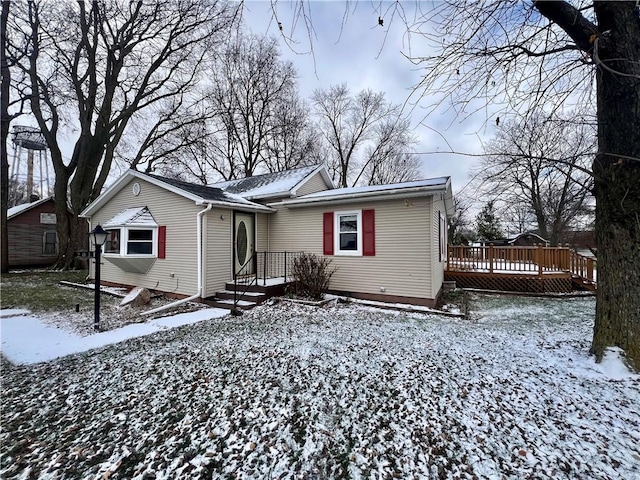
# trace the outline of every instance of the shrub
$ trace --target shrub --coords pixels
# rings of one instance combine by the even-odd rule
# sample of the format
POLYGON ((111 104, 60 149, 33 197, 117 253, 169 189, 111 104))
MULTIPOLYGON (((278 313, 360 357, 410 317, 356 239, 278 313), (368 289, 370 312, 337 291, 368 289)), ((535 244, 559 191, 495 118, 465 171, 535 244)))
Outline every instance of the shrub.
POLYGON ((336 269, 331 266, 331 259, 310 253, 303 253, 294 260, 292 268, 292 273, 295 280, 295 294, 317 300, 321 300, 328 289, 329 283, 332 276, 336 269))

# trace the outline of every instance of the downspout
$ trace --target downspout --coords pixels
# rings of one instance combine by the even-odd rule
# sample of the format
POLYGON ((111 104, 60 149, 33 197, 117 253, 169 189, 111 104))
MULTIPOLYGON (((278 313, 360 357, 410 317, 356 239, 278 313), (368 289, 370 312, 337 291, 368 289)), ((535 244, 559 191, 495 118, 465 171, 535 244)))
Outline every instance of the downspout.
POLYGON ((197 250, 197 276, 198 274, 197 283, 197 293, 200 297, 204 297, 203 284, 204 286, 203 277, 204 272, 203 265, 203 241, 202 237, 203 225, 203 218, 205 214, 211 210, 213 206, 212 204, 208 204, 206 208, 197 214, 197 241, 198 245, 197 250))
POLYGON ((206 208, 197 213, 197 293, 187 298, 178 300, 169 304, 142 313, 143 316, 154 314, 177 306, 190 301, 203 297, 203 271, 203 253, 202 224, 204 215, 211 210, 213 206, 212 204, 208 204, 206 208))

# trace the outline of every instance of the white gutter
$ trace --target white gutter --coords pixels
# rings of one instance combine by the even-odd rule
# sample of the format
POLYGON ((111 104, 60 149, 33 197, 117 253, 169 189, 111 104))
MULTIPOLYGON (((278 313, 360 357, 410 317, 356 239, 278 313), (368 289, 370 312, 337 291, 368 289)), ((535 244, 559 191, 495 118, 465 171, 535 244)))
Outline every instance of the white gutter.
POLYGON ((177 306, 184 303, 201 298, 199 293, 190 297, 173 302, 167 305, 162 306, 151 310, 146 311, 141 313, 141 316, 145 316, 157 313, 177 306))
POLYGON ((272 208, 258 204, 248 201, 245 203, 239 203, 220 201, 199 201, 195 203, 198 205, 207 205, 224 207, 236 210, 240 210, 254 212, 274 212, 276 211, 272 208))
POLYGON ((434 196, 440 193, 444 193, 444 189, 440 188, 423 188, 419 189, 399 189, 362 193, 355 193, 339 195, 331 195, 308 198, 301 197, 294 200, 287 200, 280 202, 268 204, 273 208, 278 207, 295 208, 309 206, 345 203, 354 203, 362 201, 371 201, 386 200, 394 198, 399 199, 434 196))
POLYGON ((187 302, 203 297, 203 255, 202 224, 204 215, 213 208, 213 204, 209 203, 206 208, 197 213, 197 293, 187 298, 178 300, 169 304, 142 313, 141 315, 151 315, 174 307, 187 302))

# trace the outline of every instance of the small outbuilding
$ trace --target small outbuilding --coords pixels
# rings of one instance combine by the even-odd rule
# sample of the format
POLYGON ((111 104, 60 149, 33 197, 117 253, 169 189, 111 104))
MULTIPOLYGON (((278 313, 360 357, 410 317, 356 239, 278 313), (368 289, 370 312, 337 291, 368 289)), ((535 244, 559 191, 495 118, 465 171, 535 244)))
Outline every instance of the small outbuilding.
POLYGON ((44 267, 53 265, 57 259, 59 246, 58 237, 56 229, 56 219, 54 199, 50 197, 15 206, 7 210, 7 224, 9 263, 10 268, 27 267, 44 267))

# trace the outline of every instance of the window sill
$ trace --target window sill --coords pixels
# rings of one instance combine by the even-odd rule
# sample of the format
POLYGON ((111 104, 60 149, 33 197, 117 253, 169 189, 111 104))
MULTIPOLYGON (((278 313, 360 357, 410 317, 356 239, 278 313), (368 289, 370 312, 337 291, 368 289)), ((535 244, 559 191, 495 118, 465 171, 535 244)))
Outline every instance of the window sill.
POLYGON ((359 257, 363 256, 361 251, 336 251, 333 256, 344 256, 359 257))

